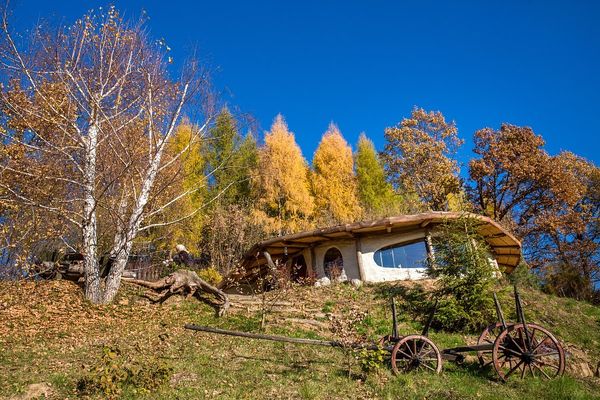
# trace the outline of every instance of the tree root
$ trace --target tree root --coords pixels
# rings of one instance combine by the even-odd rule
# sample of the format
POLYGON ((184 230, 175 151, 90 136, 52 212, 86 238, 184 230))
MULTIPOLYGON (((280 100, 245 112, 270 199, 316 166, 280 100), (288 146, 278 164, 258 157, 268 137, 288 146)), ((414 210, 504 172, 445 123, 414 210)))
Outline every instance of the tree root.
POLYGON ((123 278, 123 280, 129 282, 151 289, 157 293, 147 292, 146 297, 153 301, 162 303, 170 297, 177 294, 188 298, 193 296, 202 301, 207 302, 215 308, 218 316, 224 315, 230 307, 230 303, 227 294, 203 280, 194 271, 186 270, 178 270, 163 278, 155 282, 135 279, 123 278), (215 297, 219 302, 213 302, 209 301, 200 295, 201 292, 209 293, 215 297))

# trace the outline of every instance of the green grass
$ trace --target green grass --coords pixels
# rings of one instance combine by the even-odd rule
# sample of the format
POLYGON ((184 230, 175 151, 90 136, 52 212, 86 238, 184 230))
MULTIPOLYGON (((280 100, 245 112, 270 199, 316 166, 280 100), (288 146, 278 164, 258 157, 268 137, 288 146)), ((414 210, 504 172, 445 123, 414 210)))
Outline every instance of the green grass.
MULTIPOLYGON (((128 300, 126 305, 94 306, 83 301, 78 288, 67 282, 46 282, 33 287, 29 284, 0 288, 0 304, 8 304, 0 313, 0 399, 26 392, 28 384, 45 382, 52 385, 55 398, 77 398, 76 385, 87 369, 100 361, 103 346, 117 346, 125 357, 142 365, 165 364, 172 368, 173 374, 169 382, 152 391, 130 386, 124 388, 119 398, 140 399, 348 399, 589 399, 600 398, 600 381, 596 378, 579 378, 570 372, 560 379, 545 381, 537 379, 513 380, 500 384, 491 368, 479 368, 472 357, 460 365, 444 361, 444 370, 440 376, 423 373, 393 376, 387 367, 364 375, 354 361, 348 377, 348 358, 339 349, 263 341, 193 332, 182 328, 185 322, 246 331, 260 331, 260 312, 235 308, 226 318, 217 318, 209 306, 191 299, 160 306, 140 303, 136 297, 137 289, 127 288, 120 297, 128 300)), ((394 287, 368 286, 357 290, 345 285, 323 288, 298 288, 288 294, 288 300, 293 301, 296 317, 312 318, 316 314, 324 312, 340 315, 352 309, 368 310, 368 315, 358 328, 359 334, 375 339, 390 332, 391 317, 385 292, 394 292, 394 287)), ((600 361, 600 309, 585 303, 549 296, 533 290, 522 290, 528 320, 545 326, 564 342, 567 350, 583 349, 591 363, 600 361)), ((272 313, 265 332, 296 337, 334 339, 328 330, 289 324, 286 313, 272 313)), ((437 332, 430 332, 430 338, 441 348, 452 347, 475 341, 477 335, 437 332)), ((400 334, 419 333, 423 327, 400 310, 400 334)), ((508 317, 515 318, 510 287, 500 291, 500 300, 508 317)), ((89 397, 98 399, 106 397, 98 393, 89 397)))

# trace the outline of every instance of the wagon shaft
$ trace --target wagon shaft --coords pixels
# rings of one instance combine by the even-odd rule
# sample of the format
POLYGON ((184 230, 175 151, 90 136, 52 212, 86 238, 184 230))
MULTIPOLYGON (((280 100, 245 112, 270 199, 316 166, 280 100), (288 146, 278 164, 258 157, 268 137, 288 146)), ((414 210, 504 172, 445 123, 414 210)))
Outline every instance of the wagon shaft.
POLYGON ((340 347, 363 348, 369 350, 375 350, 379 348, 377 345, 363 344, 358 344, 346 345, 338 341, 330 341, 314 339, 300 338, 295 338, 283 336, 253 333, 238 331, 224 329, 205 326, 200 326, 191 324, 186 324, 183 328, 191 330, 200 331, 230 336, 240 337, 289 343, 314 345, 332 347, 340 347))

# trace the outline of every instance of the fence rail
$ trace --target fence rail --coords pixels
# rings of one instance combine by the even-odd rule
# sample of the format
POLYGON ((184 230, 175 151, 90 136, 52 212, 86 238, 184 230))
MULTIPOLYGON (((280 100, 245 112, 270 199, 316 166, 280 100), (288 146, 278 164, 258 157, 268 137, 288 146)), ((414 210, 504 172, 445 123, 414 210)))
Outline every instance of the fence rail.
POLYGON ((157 252, 156 253, 132 255, 130 256, 126 266, 125 271, 129 271, 136 279, 151 281, 156 281, 166 274, 170 269, 169 265, 165 265, 164 261, 168 259, 168 253, 157 252))

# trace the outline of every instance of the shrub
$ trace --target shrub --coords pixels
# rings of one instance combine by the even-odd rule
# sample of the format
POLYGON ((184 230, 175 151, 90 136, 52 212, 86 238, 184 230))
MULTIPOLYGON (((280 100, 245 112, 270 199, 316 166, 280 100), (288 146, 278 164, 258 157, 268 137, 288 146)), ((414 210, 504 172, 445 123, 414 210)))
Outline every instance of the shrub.
MULTIPOLYGON (((434 257, 427 272, 430 277, 438 279, 434 295, 439 301, 438 310, 432 323, 433 328, 439 328, 449 331, 478 331, 487 325, 493 318, 493 303, 492 292, 495 281, 495 269, 490 260, 490 251, 485 241, 477 232, 479 221, 474 218, 465 217, 457 220, 447 222, 441 225, 438 232, 433 241, 434 257)), ((432 304, 422 304, 429 309, 432 304)))
POLYGON ((355 351, 355 356, 359 363, 362 371, 365 373, 369 373, 381 369, 384 365, 388 352, 382 349, 372 350, 363 348, 355 351))
POLYGON ((197 273, 199 277, 210 284, 214 286, 217 286, 222 280, 223 279, 221 275, 216 268, 212 267, 208 267, 210 268, 199 270, 197 273))
POLYGON ((513 285, 520 287, 539 289, 541 286, 541 282, 539 277, 532 272, 527 264, 524 260, 522 260, 508 277, 509 282, 513 285))
POLYGON ((123 355, 118 347, 112 347, 104 346, 101 358, 94 365, 90 367, 86 374, 77 383, 78 392, 83 395, 100 393, 109 398, 118 398, 125 386, 131 386, 140 389, 150 391, 156 389, 169 380, 173 369, 165 364, 147 360, 143 361, 132 361, 123 355))

